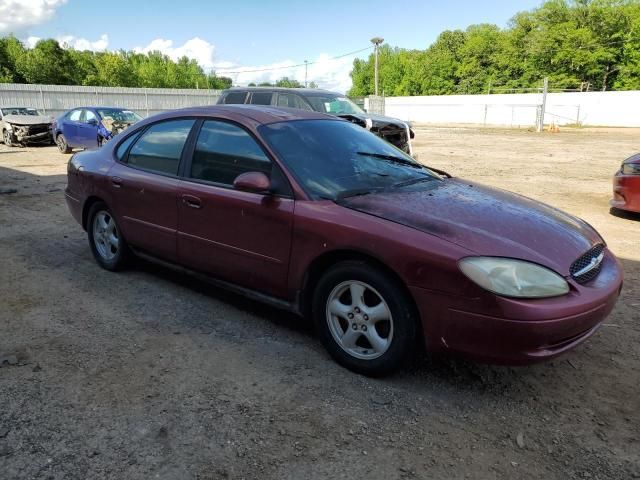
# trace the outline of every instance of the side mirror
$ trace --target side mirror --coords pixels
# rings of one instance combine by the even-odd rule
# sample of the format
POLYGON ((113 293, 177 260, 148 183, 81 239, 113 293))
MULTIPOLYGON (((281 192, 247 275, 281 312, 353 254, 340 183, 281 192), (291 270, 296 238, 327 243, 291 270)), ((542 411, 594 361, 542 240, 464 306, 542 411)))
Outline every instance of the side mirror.
POLYGON ((88 120, 87 123, 93 126, 96 126, 98 123, 97 119, 91 118, 93 119, 88 120))
POLYGON ((271 181, 263 172, 247 172, 246 173, 240 174, 234 181, 233 185, 235 189, 257 193, 264 193, 269 191, 271 187, 271 181))

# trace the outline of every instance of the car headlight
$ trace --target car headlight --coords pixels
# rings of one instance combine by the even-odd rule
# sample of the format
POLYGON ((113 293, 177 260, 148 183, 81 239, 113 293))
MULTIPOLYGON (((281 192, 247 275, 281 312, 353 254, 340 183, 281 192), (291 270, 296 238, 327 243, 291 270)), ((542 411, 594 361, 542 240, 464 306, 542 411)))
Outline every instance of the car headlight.
POLYGON ((498 295, 521 298, 544 298, 564 295, 569 292, 569 285, 561 276, 551 270, 536 264, 521 260, 497 257, 466 257, 459 262, 460 269, 467 277, 481 287, 498 295))
POLYGON ((640 175, 640 164, 634 163, 627 163, 623 164, 621 169, 623 174, 628 175, 640 175))

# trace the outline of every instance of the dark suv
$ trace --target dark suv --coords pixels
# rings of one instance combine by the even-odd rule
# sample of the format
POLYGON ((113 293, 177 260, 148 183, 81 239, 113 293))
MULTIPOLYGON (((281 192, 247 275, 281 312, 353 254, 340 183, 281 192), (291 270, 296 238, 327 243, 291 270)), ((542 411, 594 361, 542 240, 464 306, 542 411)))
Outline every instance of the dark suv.
POLYGON ((364 111, 350 99, 339 93, 317 89, 258 87, 235 87, 223 91, 217 103, 222 104, 244 104, 267 105, 296 108, 326 113, 344 118, 369 130, 407 153, 412 153, 410 139, 414 138, 414 133, 408 124, 401 120, 380 115, 370 114, 364 111))

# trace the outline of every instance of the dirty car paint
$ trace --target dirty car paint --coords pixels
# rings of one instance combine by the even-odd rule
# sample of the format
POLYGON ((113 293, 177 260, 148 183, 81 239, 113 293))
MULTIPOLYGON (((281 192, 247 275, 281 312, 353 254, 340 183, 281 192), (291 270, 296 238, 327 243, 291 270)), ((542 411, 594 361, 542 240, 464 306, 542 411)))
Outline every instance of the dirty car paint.
POLYGON ((522 259, 548 265, 563 275, 568 275, 570 265, 593 245, 603 240, 591 227, 581 220, 547 205, 519 195, 458 179, 442 180, 437 187, 404 192, 375 194, 349 198, 343 201, 344 206, 402 224, 444 239, 482 255, 502 256, 507 249, 522 259))

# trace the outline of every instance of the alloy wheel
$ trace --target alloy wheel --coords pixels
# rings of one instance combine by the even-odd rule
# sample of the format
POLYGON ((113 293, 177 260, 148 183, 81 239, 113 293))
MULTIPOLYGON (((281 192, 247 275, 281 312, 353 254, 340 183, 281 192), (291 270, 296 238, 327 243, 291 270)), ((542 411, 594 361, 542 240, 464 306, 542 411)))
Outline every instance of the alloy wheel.
POLYGON ((389 306, 380 293, 368 284, 360 281, 347 281, 339 284, 331 292, 326 303, 326 318, 331 334, 338 345, 350 355, 358 359, 371 360, 382 356, 389 348, 393 339, 393 320, 389 306))
POLYGON ((93 238, 95 246, 97 252, 103 259, 108 261, 113 259, 117 255, 119 247, 119 237, 115 221, 109 212, 102 210, 95 215, 93 225, 93 238))

